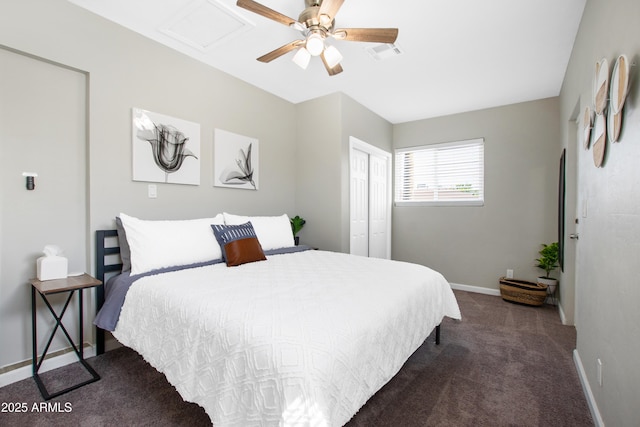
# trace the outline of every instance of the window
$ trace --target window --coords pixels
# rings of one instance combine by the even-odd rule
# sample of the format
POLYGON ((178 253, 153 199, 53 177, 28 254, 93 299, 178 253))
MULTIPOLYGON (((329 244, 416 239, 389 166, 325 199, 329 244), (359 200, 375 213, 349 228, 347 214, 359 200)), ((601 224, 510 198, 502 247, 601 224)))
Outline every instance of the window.
POLYGON ((429 205, 454 206, 458 205, 469 206, 482 206, 484 202, 484 138, 447 143, 435 144, 395 150, 395 206, 414 206, 429 205))

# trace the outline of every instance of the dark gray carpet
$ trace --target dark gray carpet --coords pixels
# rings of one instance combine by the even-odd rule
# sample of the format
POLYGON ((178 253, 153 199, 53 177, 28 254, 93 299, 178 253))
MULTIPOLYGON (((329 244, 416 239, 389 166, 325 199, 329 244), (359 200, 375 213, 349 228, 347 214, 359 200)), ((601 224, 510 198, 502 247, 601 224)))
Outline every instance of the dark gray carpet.
MULTIPOLYGON (((432 337, 414 353, 399 373, 365 405, 346 426, 352 427, 375 426, 592 426, 593 422, 572 360, 572 351, 575 347, 575 328, 562 325, 554 306, 536 308, 506 303, 498 297, 455 291, 464 317, 461 322, 446 319, 443 324, 442 345, 435 347, 432 337)), ((0 426, 126 426, 139 425, 168 426, 185 425, 194 426, 211 424, 200 406, 184 402, 165 378, 131 350, 122 348, 88 360, 101 376, 102 380, 49 401, 49 412, 34 411, 43 400, 32 378, 0 388, 0 403, 27 403, 27 413, 0 413, 0 426)), ((79 363, 43 374, 44 382, 53 390, 64 385, 64 381, 83 374, 79 363)))

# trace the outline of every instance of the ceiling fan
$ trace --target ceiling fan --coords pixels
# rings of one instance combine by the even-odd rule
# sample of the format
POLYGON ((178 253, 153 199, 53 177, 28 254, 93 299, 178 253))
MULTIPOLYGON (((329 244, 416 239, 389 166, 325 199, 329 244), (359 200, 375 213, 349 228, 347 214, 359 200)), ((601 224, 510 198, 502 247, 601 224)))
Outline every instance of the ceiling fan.
POLYGON ((297 20, 289 17, 252 0, 238 0, 236 5, 245 9, 300 31, 304 37, 284 45, 256 59, 262 62, 267 63, 291 51, 299 49, 292 60, 302 68, 306 69, 312 56, 320 56, 329 75, 336 75, 344 70, 340 64, 342 56, 334 46, 325 43, 326 39, 330 37, 338 40, 385 43, 394 43, 398 35, 398 28, 335 28, 335 16, 345 0, 305 0, 305 8, 297 20))

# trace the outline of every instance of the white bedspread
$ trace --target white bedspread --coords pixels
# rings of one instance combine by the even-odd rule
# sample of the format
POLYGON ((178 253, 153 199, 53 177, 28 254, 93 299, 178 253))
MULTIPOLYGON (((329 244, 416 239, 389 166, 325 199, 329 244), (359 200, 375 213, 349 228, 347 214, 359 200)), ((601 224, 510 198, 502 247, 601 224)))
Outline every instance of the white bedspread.
POLYGON ((390 380, 445 316, 460 319, 460 311, 450 286, 440 273, 419 265, 314 250, 292 254, 269 256, 268 260, 230 268, 222 264, 142 278, 133 284, 127 295, 114 336, 122 343, 140 353, 151 365, 164 374, 186 402, 195 402, 204 408, 215 426, 340 426, 346 423, 374 393, 390 380))

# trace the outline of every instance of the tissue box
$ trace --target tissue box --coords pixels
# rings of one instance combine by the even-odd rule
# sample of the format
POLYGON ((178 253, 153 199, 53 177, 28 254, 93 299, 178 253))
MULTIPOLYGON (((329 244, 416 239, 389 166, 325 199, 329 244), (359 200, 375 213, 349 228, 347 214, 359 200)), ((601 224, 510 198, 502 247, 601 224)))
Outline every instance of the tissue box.
POLYGON ((49 280, 66 278, 68 274, 68 262, 67 258, 59 256, 45 256, 37 259, 37 278, 40 280, 49 280))

